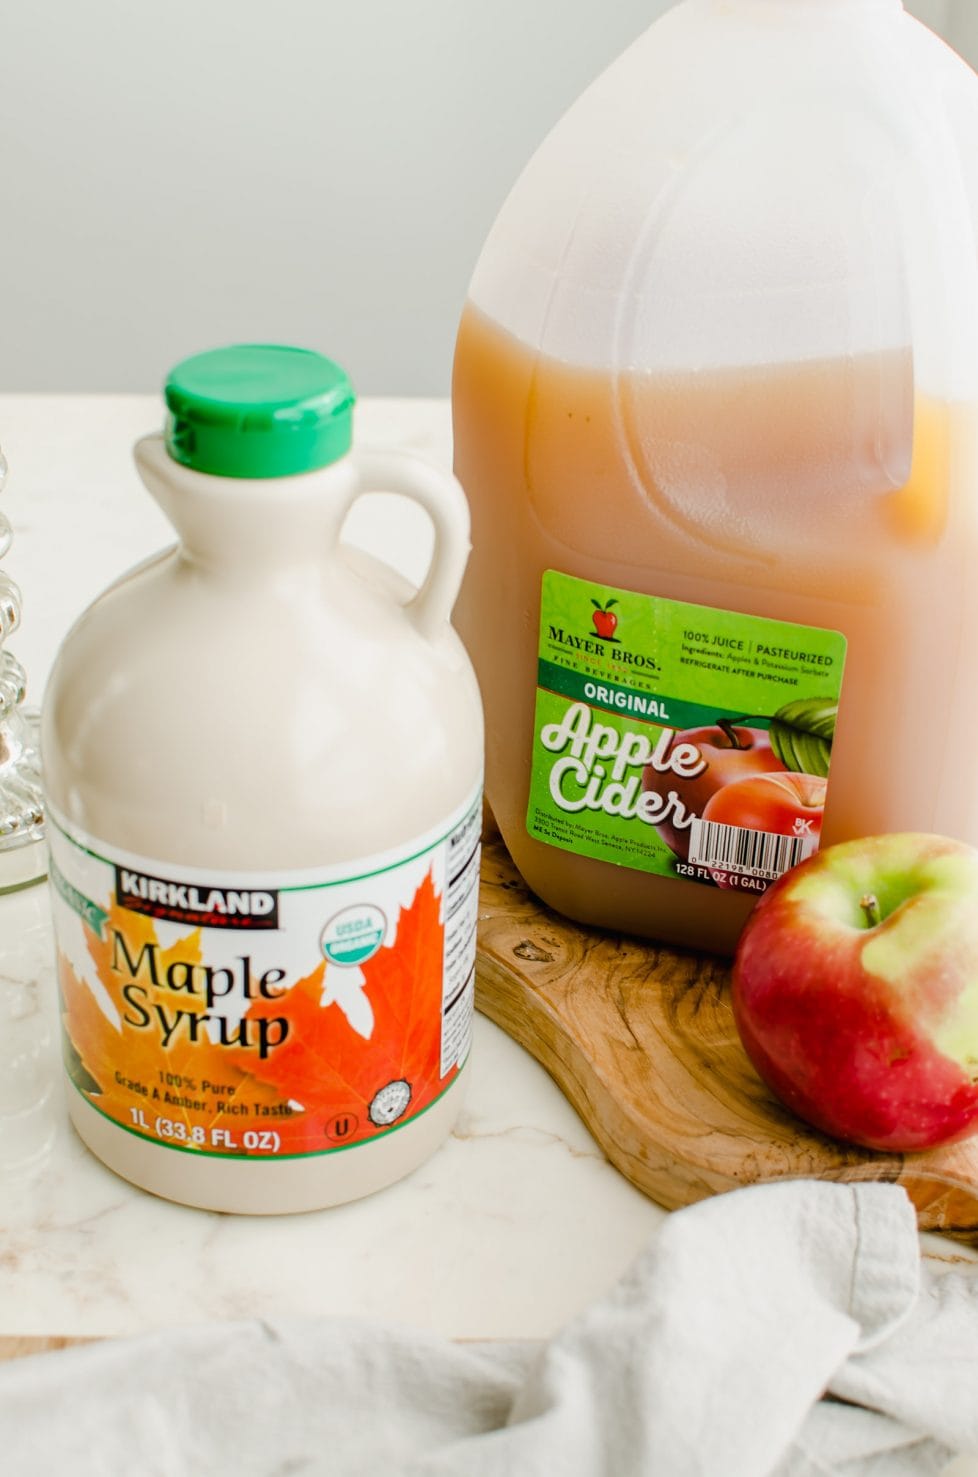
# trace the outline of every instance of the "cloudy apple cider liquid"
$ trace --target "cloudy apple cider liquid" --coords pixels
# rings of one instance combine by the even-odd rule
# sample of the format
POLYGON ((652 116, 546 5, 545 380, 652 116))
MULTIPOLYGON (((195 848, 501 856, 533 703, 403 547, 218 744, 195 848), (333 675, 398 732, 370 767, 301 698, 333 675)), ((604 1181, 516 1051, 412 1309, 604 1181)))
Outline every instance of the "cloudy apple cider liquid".
POLYGON ((456 620, 478 670, 487 710, 487 794, 504 839, 527 884, 558 912, 590 923, 707 949, 730 950, 760 891, 819 844, 895 830, 933 831, 978 842, 978 771, 975 766, 978 530, 974 513, 977 407, 928 398, 915 383, 911 350, 698 372, 609 372, 566 363, 529 348, 471 304, 460 327, 454 377, 456 469, 472 505, 474 554, 456 620))

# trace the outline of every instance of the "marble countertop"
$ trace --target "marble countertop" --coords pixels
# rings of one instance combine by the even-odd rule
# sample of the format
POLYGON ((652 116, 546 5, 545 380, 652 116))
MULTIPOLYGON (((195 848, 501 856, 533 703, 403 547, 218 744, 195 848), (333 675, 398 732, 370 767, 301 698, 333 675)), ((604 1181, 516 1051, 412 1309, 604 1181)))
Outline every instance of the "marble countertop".
MULTIPOLYGON (((136 1190, 101 1166, 69 1128, 62 1087, 47 884, 0 896, 0 1337, 121 1334, 203 1319, 299 1314, 373 1315, 411 1322, 445 1335, 465 1337, 546 1337, 615 1281, 664 1217, 611 1167, 550 1079, 532 1059, 485 1019, 477 1018, 467 1104, 457 1130, 443 1149, 409 1179, 377 1196, 336 1210, 280 1219, 234 1218, 185 1209, 136 1190)), ((73 619, 110 580, 173 536, 135 474, 130 451, 135 438, 161 424, 162 406, 155 396, 0 396, 0 442, 11 470, 1 505, 14 526, 15 542, 2 567, 24 591, 24 622, 8 645, 28 671, 31 701, 38 702, 58 644, 73 619)), ((449 406, 443 401, 366 401, 358 408, 357 435, 360 443, 411 448, 448 464, 450 442, 449 406)), ((365 498, 352 515, 347 535, 418 579, 431 547, 422 515, 395 499, 365 498)))
MULTIPOLYGON (((114 1335, 209 1319, 320 1314, 384 1316, 452 1337, 546 1337, 612 1285, 661 1224, 665 1214, 615 1172, 544 1070, 490 1022, 477 1016, 466 1108, 449 1142, 411 1177, 375 1197, 330 1211, 275 1219, 230 1217, 191 1210, 148 1196, 107 1171, 79 1141, 68 1124, 61 1073, 48 890, 46 883, 0 896, 0 1344, 9 1339, 114 1335)), ((2 567, 23 588, 25 620, 8 645, 29 673, 29 701, 38 702, 58 644, 74 618, 118 574, 172 539, 170 528, 134 473, 132 442, 161 424, 162 404, 153 396, 0 396, 0 445, 11 469, 1 503, 16 536, 2 567)), ((366 400, 357 410, 358 443, 409 448, 449 465, 451 417, 445 401, 366 400)), ((430 532, 420 511, 393 497, 363 498, 352 513, 346 535, 419 581, 430 553, 430 532)), ((923 1237, 926 1254, 949 1264, 976 1255, 937 1237, 923 1237)))

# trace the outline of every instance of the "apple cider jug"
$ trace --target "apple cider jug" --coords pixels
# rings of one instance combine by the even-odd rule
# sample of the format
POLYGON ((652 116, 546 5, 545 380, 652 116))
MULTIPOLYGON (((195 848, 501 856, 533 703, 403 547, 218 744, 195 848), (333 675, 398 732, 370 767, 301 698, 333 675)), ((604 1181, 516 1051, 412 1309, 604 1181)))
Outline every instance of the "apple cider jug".
POLYGON ((959 58, 893 0, 681 0, 587 90, 539 149, 505 203, 478 262, 458 335, 453 384, 456 471, 471 500, 474 550, 456 619, 478 673, 487 710, 487 796, 506 844, 529 886, 551 907, 586 924, 729 953, 752 906, 774 880, 825 843, 891 831, 937 832, 978 844, 978 768, 971 758, 978 721, 978 250, 978 80, 959 58))
POLYGON ((460 1108, 473 1008, 483 743, 481 704, 473 670, 449 620, 468 554, 468 507, 455 478, 407 455, 351 451, 353 394, 344 371, 318 354, 282 346, 238 346, 186 359, 168 377, 166 431, 136 445, 138 472, 177 530, 179 543, 122 577, 89 608, 63 641, 44 699, 42 737, 69 1112, 82 1139, 113 1171, 161 1196, 213 1210, 267 1213, 313 1209, 367 1194, 409 1173, 447 1136, 460 1108), (422 505, 434 529, 434 555, 420 592, 381 563, 339 541, 345 517, 360 495, 394 491, 422 505))

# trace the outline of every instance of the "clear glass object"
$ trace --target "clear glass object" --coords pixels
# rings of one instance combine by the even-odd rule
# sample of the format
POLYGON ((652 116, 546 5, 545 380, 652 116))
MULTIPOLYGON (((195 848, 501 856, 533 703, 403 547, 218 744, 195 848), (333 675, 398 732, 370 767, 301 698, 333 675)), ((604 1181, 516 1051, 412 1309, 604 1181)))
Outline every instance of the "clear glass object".
MULTIPOLYGON (((20 623, 22 604, 20 590, 8 575, 0 571, 0 892, 24 886, 43 878, 47 869, 38 736, 38 714, 23 707, 27 683, 23 667, 3 646, 20 623)), ((0 511, 0 560, 8 553, 12 540, 12 529, 7 518, 0 511)), ((7 464, 0 453, 0 491, 6 478, 7 464)))

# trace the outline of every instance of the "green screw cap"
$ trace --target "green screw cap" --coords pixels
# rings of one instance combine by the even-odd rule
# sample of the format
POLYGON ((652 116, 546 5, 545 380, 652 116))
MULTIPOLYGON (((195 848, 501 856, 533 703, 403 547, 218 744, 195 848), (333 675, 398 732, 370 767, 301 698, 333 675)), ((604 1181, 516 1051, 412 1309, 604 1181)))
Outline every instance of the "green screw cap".
POLYGON ((250 479, 277 478, 311 471, 335 463, 349 451, 352 441, 352 413, 356 396, 343 368, 316 352, 292 347, 268 345, 241 345, 205 352, 182 361, 170 372, 163 391, 168 411, 165 438, 170 457, 187 467, 213 475, 250 479))

